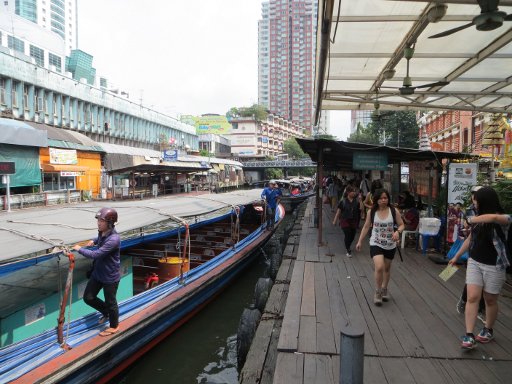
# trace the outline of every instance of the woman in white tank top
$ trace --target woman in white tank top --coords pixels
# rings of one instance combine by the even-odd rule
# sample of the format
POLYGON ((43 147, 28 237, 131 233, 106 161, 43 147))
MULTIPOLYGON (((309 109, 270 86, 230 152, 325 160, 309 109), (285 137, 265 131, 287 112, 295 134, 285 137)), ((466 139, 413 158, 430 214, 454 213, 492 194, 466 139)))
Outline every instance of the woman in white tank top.
POLYGON ((371 209, 368 213, 358 241, 355 249, 360 252, 362 241, 366 236, 371 227, 372 230, 370 240, 370 254, 374 263, 374 275, 376 287, 374 298, 374 304, 378 306, 382 305, 382 302, 389 300, 388 288, 391 264, 394 257, 396 245, 405 226, 400 214, 395 208, 390 205, 390 197, 388 191, 384 189, 378 189, 373 196, 373 205, 371 209))

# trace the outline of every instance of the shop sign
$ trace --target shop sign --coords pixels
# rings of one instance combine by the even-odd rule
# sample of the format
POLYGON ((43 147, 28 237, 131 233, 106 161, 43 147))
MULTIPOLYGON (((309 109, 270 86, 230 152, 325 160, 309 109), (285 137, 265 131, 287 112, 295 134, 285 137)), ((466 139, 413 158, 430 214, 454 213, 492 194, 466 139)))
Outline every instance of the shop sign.
POLYGON ((70 150, 53 148, 49 148, 50 160, 50 164, 78 164, 77 155, 77 150, 70 150))
POLYGON ((383 152, 375 152, 371 153, 365 152, 353 152, 353 170, 388 170, 388 160, 387 153, 383 152))
POLYGON ((15 174, 15 162, 0 162, 0 174, 6 175, 9 174, 15 174))
POLYGON ((61 171, 60 174, 60 176, 73 177, 79 176, 83 176, 85 173, 86 172, 76 171, 61 171))
POLYGON ((171 149, 163 151, 162 156, 164 161, 177 161, 178 159, 178 150, 174 149, 171 149))

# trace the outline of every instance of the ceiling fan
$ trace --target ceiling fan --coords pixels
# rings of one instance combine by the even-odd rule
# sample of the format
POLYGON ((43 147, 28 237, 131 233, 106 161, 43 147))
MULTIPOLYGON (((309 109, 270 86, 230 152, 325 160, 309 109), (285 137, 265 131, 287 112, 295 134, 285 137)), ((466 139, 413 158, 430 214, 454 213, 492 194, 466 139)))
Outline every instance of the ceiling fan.
POLYGON ((474 25, 478 31, 490 31, 501 27, 504 21, 512 21, 512 14, 507 14, 504 12, 498 10, 499 0, 477 0, 482 12, 471 20, 471 22, 455 28, 428 37, 431 38, 437 38, 447 36, 470 27, 474 25))
POLYGON ((381 111, 380 108, 380 104, 378 100, 378 91, 377 89, 376 96, 374 103, 374 111, 372 112, 371 117, 372 122, 378 124, 383 122, 389 115, 393 114, 393 111, 381 111))
MULTIPOLYGON (((406 71, 406 75, 403 80, 403 86, 398 88, 401 95, 410 95, 414 94, 415 90, 419 88, 429 88, 437 86, 444 86, 450 83, 446 81, 440 81, 416 86, 412 86, 412 80, 409 74, 409 64, 410 60, 413 56, 414 52, 414 45, 404 48, 404 58, 406 59, 407 63, 406 71)), ((384 88, 397 88, 395 87, 381 87, 384 88)))

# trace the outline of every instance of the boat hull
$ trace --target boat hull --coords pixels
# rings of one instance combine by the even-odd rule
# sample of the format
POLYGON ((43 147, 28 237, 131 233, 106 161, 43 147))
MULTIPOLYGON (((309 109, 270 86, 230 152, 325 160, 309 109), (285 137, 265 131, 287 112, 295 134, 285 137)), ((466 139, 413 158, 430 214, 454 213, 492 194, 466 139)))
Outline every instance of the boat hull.
MULTIPOLYGON (((137 359, 164 339, 198 312, 221 292, 253 261, 259 250, 271 236, 272 232, 262 231, 258 228, 258 235, 245 242, 241 241, 239 249, 235 249, 215 266, 189 283, 187 281, 179 288, 132 315, 121 321, 119 332, 109 337, 95 336, 32 370, 14 381, 21 383, 48 383, 57 382, 72 383, 107 382, 119 374, 137 359)), ((279 210, 280 220, 285 215, 282 205, 279 210)))

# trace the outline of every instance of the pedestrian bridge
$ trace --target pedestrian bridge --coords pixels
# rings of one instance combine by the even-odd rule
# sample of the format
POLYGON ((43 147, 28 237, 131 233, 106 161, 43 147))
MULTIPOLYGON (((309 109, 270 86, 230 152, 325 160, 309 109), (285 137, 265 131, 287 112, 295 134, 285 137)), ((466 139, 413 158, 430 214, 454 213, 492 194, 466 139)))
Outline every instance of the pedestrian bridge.
POLYGON ((309 158, 308 159, 292 160, 278 160, 256 161, 250 161, 242 163, 244 169, 250 169, 273 168, 297 168, 312 167, 316 167, 316 163, 309 158))

